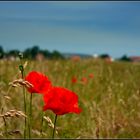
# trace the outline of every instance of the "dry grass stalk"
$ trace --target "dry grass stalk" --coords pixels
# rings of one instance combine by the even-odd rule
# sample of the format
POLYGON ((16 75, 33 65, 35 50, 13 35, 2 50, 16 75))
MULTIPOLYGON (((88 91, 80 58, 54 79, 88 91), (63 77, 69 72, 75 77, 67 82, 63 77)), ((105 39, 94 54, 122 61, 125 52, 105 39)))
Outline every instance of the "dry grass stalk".
MULTIPOLYGON (((49 127, 54 129, 54 125, 52 121, 49 117, 44 116, 44 118, 48 123, 48 125, 49 127)), ((56 131, 55 131, 57 135, 58 133, 57 129, 56 131)))
POLYGON ((0 132, 0 136, 3 136, 3 134, 4 133, 0 132))
POLYGON ((81 139, 81 137, 79 136, 75 139, 81 139))
POLYGON ((95 135, 96 133, 96 138, 99 138, 99 126, 97 126, 96 128, 95 135))
POLYGON ((28 61, 26 61, 23 66, 24 68, 25 69, 28 64, 28 61))
POLYGON ((37 130, 32 130, 32 134, 33 133, 39 136, 41 136, 39 135, 47 136, 47 134, 43 132, 41 133, 37 130))
POLYGON ((6 95, 4 95, 4 98, 8 100, 12 100, 10 99, 12 98, 6 95))
POLYGON ((6 117, 4 118, 13 117, 27 117, 22 111, 12 110, 9 111, 4 114, 0 115, 0 117, 6 117))
POLYGON ((40 136, 42 134, 37 130, 32 130, 32 134, 33 133, 37 135, 40 136))
POLYGON ((34 87, 33 86, 33 85, 27 81, 26 81, 22 79, 16 79, 18 80, 14 80, 14 81, 9 83, 9 85, 11 85, 13 87, 24 86, 28 88, 34 87))
POLYGON ((12 130, 14 131, 9 131, 8 134, 11 135, 15 135, 13 134, 19 135, 17 134, 21 135, 21 134, 20 130, 12 130))

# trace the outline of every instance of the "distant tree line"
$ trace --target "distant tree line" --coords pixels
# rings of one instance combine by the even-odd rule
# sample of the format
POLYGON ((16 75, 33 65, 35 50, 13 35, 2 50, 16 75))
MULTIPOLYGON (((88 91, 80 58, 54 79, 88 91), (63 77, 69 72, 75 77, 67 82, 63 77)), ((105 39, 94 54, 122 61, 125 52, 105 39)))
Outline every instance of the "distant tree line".
MULTIPOLYGON (((59 59, 64 59, 63 55, 59 52, 55 50, 52 52, 50 52, 50 51, 46 49, 44 50, 40 49, 40 47, 36 45, 37 46, 34 46, 30 48, 25 49, 22 53, 23 53, 23 57, 26 59, 35 59, 37 55, 37 54, 41 54, 45 57, 43 58, 52 59, 57 59, 61 58, 59 59)), ((17 57, 18 57, 18 56, 20 52, 20 51, 16 49, 5 52, 2 46, 0 46, 0 59, 5 58, 10 56, 17 57)))
MULTIPOLYGON (((55 50, 52 52, 50 52, 50 51, 46 49, 44 50, 40 49, 40 47, 36 45, 34 46, 26 49, 21 53, 23 53, 23 57, 26 59, 36 59, 36 56, 39 54, 43 55, 44 58, 51 59, 63 59, 65 58, 61 53, 56 50, 55 50)), ((0 59, 6 58, 10 56, 17 57, 18 57, 18 56, 20 52, 20 51, 16 49, 5 52, 2 46, 0 46, 0 59)), ((127 55, 123 55, 122 57, 117 59, 117 60, 124 61, 132 61, 127 55)), ((103 59, 111 57, 107 54, 102 54, 98 56, 100 57, 99 58, 103 59)))
MULTIPOLYGON (((118 60, 123 61, 133 61, 125 54, 120 58, 118 58, 118 60)), ((106 59, 104 58, 108 58, 111 57, 107 54, 103 54, 99 55, 99 58, 106 59)))

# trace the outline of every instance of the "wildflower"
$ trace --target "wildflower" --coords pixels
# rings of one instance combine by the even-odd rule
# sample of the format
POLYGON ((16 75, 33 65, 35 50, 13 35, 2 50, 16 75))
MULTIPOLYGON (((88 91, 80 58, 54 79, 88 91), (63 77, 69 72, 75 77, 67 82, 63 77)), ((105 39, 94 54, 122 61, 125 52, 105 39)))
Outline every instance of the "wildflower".
POLYGON ((87 82, 87 78, 86 77, 82 77, 81 82, 84 84, 88 83, 87 82))
POLYGON ((77 56, 72 56, 71 59, 73 62, 79 62, 81 60, 80 56, 79 56, 75 55, 77 56))
POLYGON ((36 93, 43 94, 48 92, 48 91, 51 87, 51 83, 47 76, 46 76, 39 72, 33 71, 29 73, 25 78, 25 80, 32 84, 33 86, 34 87, 27 88, 30 93, 36 93))
POLYGON ((93 78, 95 76, 92 74, 93 73, 89 74, 89 78, 93 78))
POLYGON ((59 87, 54 87, 47 93, 49 94, 44 94, 44 102, 45 104, 43 108, 44 112, 46 110, 51 110, 57 115, 63 115, 69 113, 75 113, 79 114, 82 110, 78 107, 78 96, 73 92, 65 88, 59 87))
POLYGON ((105 58, 105 62, 109 64, 110 63, 112 63, 112 59, 109 57, 107 58, 105 58))
POLYGON ((76 77, 72 77, 71 81, 73 82, 71 83, 76 83, 77 82, 77 78, 76 77))

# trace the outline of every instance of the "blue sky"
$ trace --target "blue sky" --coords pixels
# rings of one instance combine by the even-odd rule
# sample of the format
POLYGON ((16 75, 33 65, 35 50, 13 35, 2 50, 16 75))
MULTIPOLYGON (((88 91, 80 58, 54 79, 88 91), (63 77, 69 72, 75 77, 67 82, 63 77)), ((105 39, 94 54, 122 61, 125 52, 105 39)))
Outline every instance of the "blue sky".
POLYGON ((140 55, 140 2, 121 2, 109 1, 111 2, 103 1, 46 1, 42 2, 38 1, 27 2, 27 1, 12 2, 8 1, 4 2, 0 1, 0 45, 2 45, 5 51, 13 49, 18 49, 22 51, 29 47, 36 45, 40 46, 40 49, 47 49, 50 51, 57 50, 61 52, 65 52, 93 54, 100 54, 107 53, 113 57, 120 57, 125 54, 129 56, 140 55))

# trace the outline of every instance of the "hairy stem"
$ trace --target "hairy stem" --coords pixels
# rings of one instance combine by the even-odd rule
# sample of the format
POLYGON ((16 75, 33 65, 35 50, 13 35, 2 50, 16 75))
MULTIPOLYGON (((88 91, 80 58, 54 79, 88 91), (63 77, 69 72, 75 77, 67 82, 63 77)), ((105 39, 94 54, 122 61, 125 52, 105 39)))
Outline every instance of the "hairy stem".
POLYGON ((43 130, 43 122, 44 112, 42 110, 41 119, 41 128, 40 133, 42 136, 43 130))
POLYGON ((31 92, 30 99, 30 115, 29 128, 29 138, 31 138, 31 134, 32 126, 32 94, 31 92))
MULTIPOLYGON (((19 67, 19 68, 21 72, 22 79, 24 79, 24 68, 22 62, 22 57, 20 57, 20 61, 21 63, 19 67)), ((24 86, 23 85, 23 89, 24 103, 24 109, 26 115, 26 95, 24 86)), ((26 129, 27 121, 25 116, 25 120, 24 131, 24 138, 26 138, 26 129)))
POLYGON ((54 135, 56 127, 57 113, 55 116, 54 125, 53 134, 52 135, 52 139, 54 139, 54 135))
MULTIPOLYGON (((3 115, 2 119, 3 118, 5 129, 6 138, 8 138, 7 127, 7 125, 5 117, 3 115)), ((3 107, 1 113, 2 115, 3 112, 3 107)))

